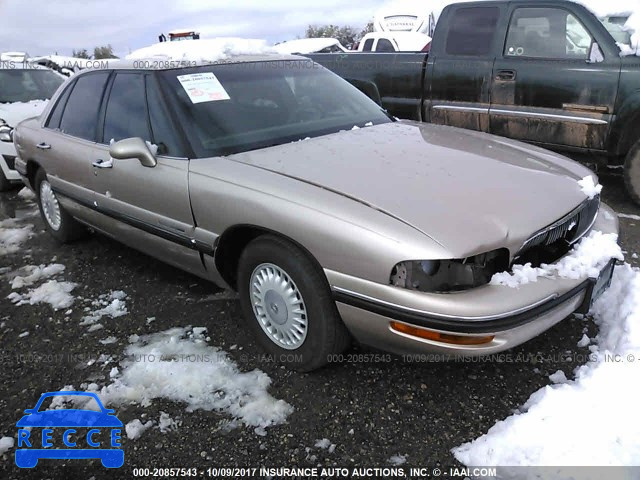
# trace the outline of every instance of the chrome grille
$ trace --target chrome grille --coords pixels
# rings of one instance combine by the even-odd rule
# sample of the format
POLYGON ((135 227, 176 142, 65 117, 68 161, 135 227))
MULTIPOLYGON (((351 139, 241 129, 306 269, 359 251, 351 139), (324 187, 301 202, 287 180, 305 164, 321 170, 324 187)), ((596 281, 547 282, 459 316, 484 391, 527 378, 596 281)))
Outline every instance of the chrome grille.
POLYGON ((600 197, 597 196, 592 199, 588 199, 571 212, 559 220, 537 232, 526 241, 516 256, 516 258, 521 256, 528 250, 534 247, 552 245, 560 240, 564 240, 570 245, 579 240, 592 226, 595 221, 600 204, 600 197))

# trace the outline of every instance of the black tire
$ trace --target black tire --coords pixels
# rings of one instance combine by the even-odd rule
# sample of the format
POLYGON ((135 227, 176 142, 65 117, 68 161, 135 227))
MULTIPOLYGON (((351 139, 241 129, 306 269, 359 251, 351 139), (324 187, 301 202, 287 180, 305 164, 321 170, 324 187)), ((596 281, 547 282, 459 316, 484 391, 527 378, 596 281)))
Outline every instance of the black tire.
POLYGON ((638 205, 640 205, 640 140, 631 148, 626 157, 624 167, 624 179, 627 192, 633 201, 638 205))
POLYGON ((67 243, 82 237, 86 234, 86 229, 78 222, 59 204, 60 214, 60 222, 58 228, 54 228, 48 220, 44 212, 44 208, 41 199, 41 186, 44 182, 48 182, 46 172, 41 167, 37 172, 35 178, 35 188, 38 205, 43 222, 48 232, 60 243, 67 243))
POLYGON ((305 372, 317 369, 328 363, 331 355, 340 353, 346 349, 350 342, 350 336, 340 317, 325 276, 316 264, 300 248, 281 238, 273 235, 264 235, 254 240, 246 247, 241 256, 238 269, 238 288, 243 315, 247 325, 266 352, 273 360, 297 371, 305 372), (300 346, 295 349, 284 349, 267 335, 261 326, 250 298, 250 282, 255 268, 264 263, 273 264, 285 272, 298 289, 305 305, 307 324, 306 336, 300 346))

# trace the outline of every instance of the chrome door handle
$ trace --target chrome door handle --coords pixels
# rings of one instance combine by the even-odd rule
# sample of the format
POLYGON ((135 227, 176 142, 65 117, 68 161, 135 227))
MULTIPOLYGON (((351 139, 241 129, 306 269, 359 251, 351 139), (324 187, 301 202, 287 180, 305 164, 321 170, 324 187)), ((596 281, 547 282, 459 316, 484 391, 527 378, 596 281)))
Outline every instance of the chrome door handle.
POLYGON ((110 159, 106 161, 99 159, 92 163, 92 165, 96 168, 112 168, 113 166, 113 161, 114 160, 110 159))
POLYGON ((42 142, 36 146, 38 149, 45 150, 51 149, 51 146, 49 144, 42 142))

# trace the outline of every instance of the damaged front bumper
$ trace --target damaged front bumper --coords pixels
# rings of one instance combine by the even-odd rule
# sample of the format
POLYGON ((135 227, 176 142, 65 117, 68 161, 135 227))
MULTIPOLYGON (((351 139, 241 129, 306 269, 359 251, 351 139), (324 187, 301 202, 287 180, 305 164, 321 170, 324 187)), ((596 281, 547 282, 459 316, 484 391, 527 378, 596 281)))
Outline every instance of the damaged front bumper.
MULTIPOLYGON (((603 269, 599 279, 584 279, 540 278, 535 282, 522 285, 517 288, 499 285, 487 285, 467 291, 445 294, 434 294, 414 291, 376 283, 325 269, 339 311, 345 324, 355 338, 362 343, 400 354, 423 353, 438 353, 453 356, 478 356, 496 353, 512 348, 533 338, 575 312, 586 313, 592 305, 592 301, 608 287, 615 263, 614 259, 603 269)), ((618 234, 618 216, 606 205, 602 203, 592 230, 618 234)))

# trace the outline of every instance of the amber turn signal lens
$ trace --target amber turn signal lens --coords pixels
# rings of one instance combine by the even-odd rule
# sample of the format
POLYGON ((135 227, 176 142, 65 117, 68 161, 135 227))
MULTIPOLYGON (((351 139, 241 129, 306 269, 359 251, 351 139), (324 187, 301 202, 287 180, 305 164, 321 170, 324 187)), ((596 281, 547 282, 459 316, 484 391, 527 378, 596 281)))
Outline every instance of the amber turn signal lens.
POLYGON ((392 321, 390 324, 391 329, 404 334, 420 338, 448 344, 461 345, 480 345, 490 343, 496 336, 466 336, 443 333, 409 325, 403 323, 392 321))

